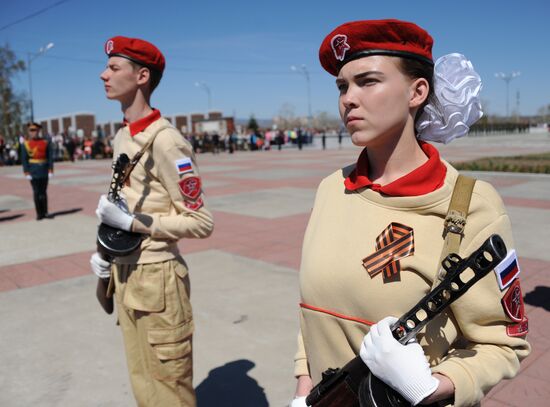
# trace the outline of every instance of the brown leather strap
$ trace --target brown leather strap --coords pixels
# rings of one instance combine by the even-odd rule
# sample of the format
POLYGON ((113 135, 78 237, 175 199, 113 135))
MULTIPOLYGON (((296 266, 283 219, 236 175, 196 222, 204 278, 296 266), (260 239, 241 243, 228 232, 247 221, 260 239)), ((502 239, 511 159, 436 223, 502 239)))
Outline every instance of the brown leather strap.
POLYGON ((129 177, 134 168, 137 164, 143 155, 152 145, 157 135, 162 131, 172 126, 167 125, 156 130, 149 139, 139 152, 135 154, 133 158, 131 159, 126 172, 125 173, 122 182, 123 185, 129 177))
MULTIPOLYGON (((444 258, 451 253, 458 254, 466 222, 473 190, 476 180, 470 177, 459 175, 455 184, 448 210, 445 220, 443 234, 444 242, 438 265, 440 265, 444 258)), ((432 288, 435 287, 444 276, 444 270, 440 269, 437 276, 433 283, 432 288)))

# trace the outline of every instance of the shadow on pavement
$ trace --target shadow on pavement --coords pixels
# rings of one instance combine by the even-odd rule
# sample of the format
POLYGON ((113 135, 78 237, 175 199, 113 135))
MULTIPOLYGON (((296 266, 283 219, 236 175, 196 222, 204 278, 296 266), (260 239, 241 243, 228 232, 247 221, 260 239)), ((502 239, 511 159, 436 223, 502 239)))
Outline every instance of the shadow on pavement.
POLYGON ((48 217, 53 218, 57 216, 67 215, 70 214, 82 211, 83 208, 75 208, 71 209, 60 211, 49 213, 48 212, 48 217))
POLYGON ((197 407, 215 407, 219 406, 230 407, 268 407, 269 405, 263 388, 255 380, 246 373, 256 365, 249 360, 242 359, 230 362, 224 365, 211 370, 206 378, 200 384, 196 389, 197 403, 197 407))
POLYGON ((524 300, 527 304, 538 307, 541 307, 547 311, 550 311, 550 287, 542 286, 536 286, 534 290, 528 293, 524 296, 524 300))
POLYGON ((8 221, 17 219, 25 215, 23 214, 17 214, 8 216, 0 217, 0 222, 8 221))

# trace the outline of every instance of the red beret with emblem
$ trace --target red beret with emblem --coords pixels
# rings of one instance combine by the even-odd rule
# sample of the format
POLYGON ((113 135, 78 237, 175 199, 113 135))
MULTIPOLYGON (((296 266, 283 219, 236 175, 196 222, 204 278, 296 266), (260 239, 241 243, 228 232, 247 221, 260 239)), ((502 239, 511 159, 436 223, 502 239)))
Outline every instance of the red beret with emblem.
POLYGON ((432 49, 433 39, 425 30, 413 23, 392 19, 384 20, 366 20, 350 22, 341 25, 332 31, 322 42, 319 52, 320 62, 324 69, 332 75, 337 76, 340 69, 347 63, 356 59, 372 55, 385 55, 412 58, 433 65, 432 49))
POLYGON ((144 66, 156 71, 161 74, 163 73, 165 66, 165 58, 158 48, 154 45, 144 40, 120 36, 116 36, 106 41, 105 46, 105 52, 109 57, 118 56, 126 58, 136 63, 144 66))

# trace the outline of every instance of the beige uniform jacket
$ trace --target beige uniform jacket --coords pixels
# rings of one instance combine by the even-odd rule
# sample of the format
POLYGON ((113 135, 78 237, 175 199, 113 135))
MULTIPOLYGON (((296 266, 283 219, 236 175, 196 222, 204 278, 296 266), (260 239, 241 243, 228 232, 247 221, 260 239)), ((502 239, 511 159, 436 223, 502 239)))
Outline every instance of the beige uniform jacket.
POLYGON ((117 258, 116 262, 120 264, 136 264, 161 262, 178 257, 177 241, 181 238, 206 238, 213 232, 213 217, 204 205, 195 210, 187 208, 204 197, 202 193, 197 199, 191 200, 185 197, 180 187, 180 182, 188 177, 200 175, 190 143, 163 117, 152 123, 143 131, 132 137, 127 126, 120 129, 114 138, 114 157, 126 152, 130 159, 137 153, 158 130, 162 129, 156 137, 151 148, 143 156, 131 174, 129 184, 121 190, 127 200, 130 212, 135 214, 135 219, 132 225, 132 230, 146 235, 140 249, 128 256, 117 258), (189 158, 192 162, 192 171, 181 173, 176 164, 189 158))
MULTIPOLYGON (((387 197, 369 189, 352 192, 346 191, 343 182, 354 166, 338 171, 321 181, 304 239, 300 276, 301 301, 310 306, 376 323, 386 316, 400 317, 429 292, 438 269, 438 262, 443 244, 443 223, 458 172, 446 163, 448 169, 444 185, 437 190, 426 195, 410 197, 387 197), (398 222, 414 229, 415 254, 401 260, 401 281, 385 283, 380 274, 371 278, 362 265, 362 259, 375 251, 375 239, 391 222, 398 222)), ((518 373, 520 360, 529 354, 530 348, 524 337, 507 336, 506 327, 512 322, 505 313, 500 300, 506 290, 500 291, 495 274, 491 272, 452 305, 450 310, 431 322, 417 337, 425 352, 433 372, 440 372, 450 378, 455 386, 455 406, 473 406, 496 384, 503 379, 513 377, 518 373)), ((298 350, 295 360, 295 375, 310 375, 316 385, 325 369, 340 367, 358 354, 362 340, 370 325, 341 318, 308 308, 302 308, 298 350)), ((497 192, 487 182, 476 181, 460 253, 463 258, 481 245, 491 234, 497 233, 502 236, 509 250, 514 248, 509 217, 497 192)))

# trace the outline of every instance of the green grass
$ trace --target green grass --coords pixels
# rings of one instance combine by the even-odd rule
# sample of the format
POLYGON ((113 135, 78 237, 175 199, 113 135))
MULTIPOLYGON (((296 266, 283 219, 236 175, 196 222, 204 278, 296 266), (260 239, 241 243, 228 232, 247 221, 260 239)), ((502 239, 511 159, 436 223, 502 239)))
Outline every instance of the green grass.
POLYGON ((493 171, 512 172, 535 173, 541 173, 550 174, 550 152, 546 152, 546 153, 506 157, 488 157, 465 162, 461 162, 453 163, 452 165, 459 170, 478 171, 493 171))

